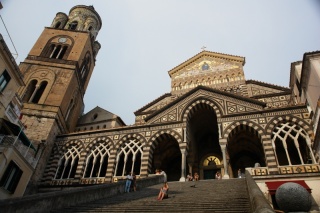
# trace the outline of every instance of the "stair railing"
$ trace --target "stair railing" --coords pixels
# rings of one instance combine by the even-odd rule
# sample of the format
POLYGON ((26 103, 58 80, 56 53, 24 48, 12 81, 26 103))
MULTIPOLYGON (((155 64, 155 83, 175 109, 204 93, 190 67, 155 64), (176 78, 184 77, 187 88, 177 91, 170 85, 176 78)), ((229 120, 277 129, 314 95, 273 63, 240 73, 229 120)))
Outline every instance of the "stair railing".
POLYGON ((251 175, 248 171, 245 171, 245 174, 248 191, 252 210, 253 213, 275 213, 275 212, 262 192, 259 187, 254 180, 251 175))

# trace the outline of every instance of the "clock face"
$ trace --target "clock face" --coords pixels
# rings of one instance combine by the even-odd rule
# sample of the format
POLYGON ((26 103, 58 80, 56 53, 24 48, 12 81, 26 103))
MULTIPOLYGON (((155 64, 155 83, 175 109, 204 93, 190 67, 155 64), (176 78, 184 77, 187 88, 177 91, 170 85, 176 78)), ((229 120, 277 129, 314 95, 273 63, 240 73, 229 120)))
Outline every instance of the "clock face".
POLYGON ((60 43, 64 43, 68 40, 65 38, 59 38, 58 42, 59 41, 60 43))

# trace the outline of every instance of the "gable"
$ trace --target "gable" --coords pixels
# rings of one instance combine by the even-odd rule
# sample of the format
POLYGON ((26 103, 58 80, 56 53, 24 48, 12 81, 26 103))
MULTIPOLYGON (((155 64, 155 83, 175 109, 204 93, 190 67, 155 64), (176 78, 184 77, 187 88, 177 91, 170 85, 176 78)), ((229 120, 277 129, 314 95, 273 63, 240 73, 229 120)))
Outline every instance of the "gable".
POLYGON ((77 127, 83 126, 81 127, 88 126, 93 126, 96 124, 103 124, 107 127, 118 126, 125 126, 125 124, 120 117, 104 109, 97 106, 93 109, 79 118, 77 125, 77 127))
POLYGON ((250 81, 246 81, 246 84, 248 92, 248 96, 251 97, 276 94, 287 92, 290 92, 290 89, 288 88, 275 85, 261 82, 252 80, 248 80, 250 81))
POLYGON ((160 110, 152 114, 145 119, 146 123, 155 124, 181 121, 186 111, 187 111, 197 104, 202 103, 207 104, 213 108, 216 112, 217 117, 220 117, 232 115, 238 115, 243 113, 247 113, 260 111, 264 109, 265 105, 264 103, 251 99, 221 91, 209 88, 203 87, 199 87, 187 94, 179 98, 160 110))
POLYGON ((227 69, 238 68, 243 66, 245 62, 244 57, 236 56, 225 54, 206 51, 203 51, 198 54, 177 66, 168 72, 171 78, 177 78, 190 75, 193 75, 197 73, 200 73, 220 71, 227 69))
POLYGON ((213 88, 222 88, 228 86, 228 82, 232 82, 233 86, 239 85, 244 83, 245 76, 244 78, 243 66, 246 60, 242 57, 223 54, 205 51, 203 51, 168 72, 171 78, 171 94, 178 94, 185 93, 198 86, 201 85, 213 88))

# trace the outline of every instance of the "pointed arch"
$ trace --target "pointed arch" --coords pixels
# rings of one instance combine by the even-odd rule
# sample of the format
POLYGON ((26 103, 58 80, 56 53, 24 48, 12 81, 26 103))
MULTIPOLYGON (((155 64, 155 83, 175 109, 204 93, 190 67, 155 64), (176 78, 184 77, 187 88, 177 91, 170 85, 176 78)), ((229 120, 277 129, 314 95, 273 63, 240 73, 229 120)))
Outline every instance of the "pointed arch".
POLYGON ((268 128, 268 132, 272 131, 271 132, 272 145, 275 155, 276 159, 276 163, 280 166, 286 166, 311 164, 316 162, 312 149, 312 144, 313 132, 311 126, 303 120, 297 117, 290 115, 286 116, 283 116, 276 118, 269 122, 268 128))
POLYGON ((223 130, 221 135, 228 140, 239 130, 242 128, 246 129, 250 132, 253 132, 261 141, 261 136, 265 134, 264 131, 264 130, 261 126, 254 122, 250 121, 242 120, 244 121, 236 121, 232 123, 226 128, 223 130), (256 131, 253 131, 254 130, 256 131))
POLYGON ((64 145, 60 151, 61 155, 59 156, 61 156, 59 160, 57 169, 55 174, 54 179, 72 179, 75 177, 77 170, 78 165, 83 147, 84 147, 81 141, 71 141, 64 145))
POLYGON ((123 137, 122 137, 118 144, 116 148, 117 150, 115 170, 115 176, 124 176, 129 172, 133 172, 137 175, 140 175, 141 171, 141 166, 143 155, 143 148, 145 147, 146 141, 144 137, 142 135, 138 134, 129 134, 123 137))
POLYGON ((264 168, 267 164, 266 153, 264 141, 262 139, 264 132, 262 128, 257 124, 253 122, 249 121, 238 121, 233 123, 225 130, 223 134, 226 139, 227 137, 227 150, 229 157, 230 168, 231 172, 230 173, 233 177, 237 177, 239 169, 243 174, 246 167, 254 167, 255 164, 258 163, 264 168))
POLYGON ((99 139, 94 142, 93 141, 90 145, 90 150, 87 151, 88 155, 86 158, 85 166, 83 176, 83 178, 104 177, 106 176, 109 158, 111 154, 111 150, 113 146, 113 145, 112 141, 108 138, 102 138, 104 139, 99 139))
POLYGON ((219 116, 220 118, 223 111, 217 103, 215 103, 215 101, 205 98, 198 98, 200 99, 196 99, 189 103, 182 111, 181 115, 181 119, 183 122, 187 122, 193 112, 201 108, 209 108, 214 110, 218 119, 219 116))
POLYGON ((145 165, 148 174, 154 173, 156 169, 160 169, 165 171, 168 176, 169 180, 179 180, 181 173, 181 149, 186 148, 186 143, 183 143, 182 131, 181 133, 171 129, 166 130, 162 130, 157 132, 152 135, 148 142, 148 146, 149 150, 145 150, 145 155, 148 156, 148 162, 147 160, 148 165, 145 165))

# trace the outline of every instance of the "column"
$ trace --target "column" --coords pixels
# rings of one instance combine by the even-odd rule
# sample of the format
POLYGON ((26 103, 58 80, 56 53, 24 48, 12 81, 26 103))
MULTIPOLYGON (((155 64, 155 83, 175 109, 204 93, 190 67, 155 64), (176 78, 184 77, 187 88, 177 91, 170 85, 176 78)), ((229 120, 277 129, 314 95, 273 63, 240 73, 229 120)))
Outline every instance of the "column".
POLYGON ((228 179, 230 178, 228 172, 228 167, 226 157, 226 145, 221 145, 222 155, 223 153, 223 159, 224 169, 225 173, 224 174, 223 179, 228 179))
POLYGON ((181 169, 181 177, 179 181, 181 182, 185 182, 186 180, 185 175, 186 177, 186 151, 187 150, 183 149, 181 151, 182 156, 181 169))
POLYGON ((35 87, 35 89, 32 94, 28 101, 29 102, 31 102, 33 99, 35 95, 39 89, 40 85, 38 83, 35 87))

